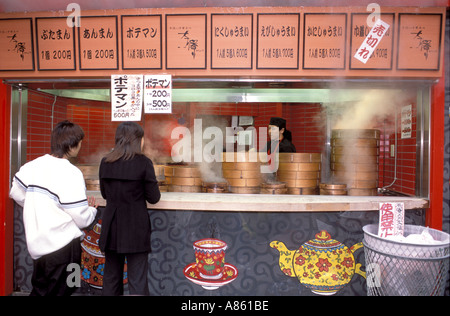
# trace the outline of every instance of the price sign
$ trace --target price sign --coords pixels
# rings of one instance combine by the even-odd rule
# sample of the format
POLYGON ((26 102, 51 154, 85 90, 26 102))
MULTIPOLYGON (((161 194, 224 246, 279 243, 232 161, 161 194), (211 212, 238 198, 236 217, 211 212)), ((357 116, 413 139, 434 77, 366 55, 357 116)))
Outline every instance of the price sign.
POLYGON ((142 75, 111 75, 111 107, 112 105, 111 118, 112 121, 141 121, 142 105, 142 90, 143 82, 142 75))
POLYGON ((145 104, 144 109, 146 114, 153 113, 153 114, 160 113, 172 113, 172 75, 146 75, 144 78, 145 104))

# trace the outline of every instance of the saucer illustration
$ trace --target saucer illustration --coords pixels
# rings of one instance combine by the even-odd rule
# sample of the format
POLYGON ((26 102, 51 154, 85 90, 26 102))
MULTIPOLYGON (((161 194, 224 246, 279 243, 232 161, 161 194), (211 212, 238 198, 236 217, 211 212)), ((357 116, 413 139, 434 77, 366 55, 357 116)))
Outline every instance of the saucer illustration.
POLYGON ((230 264, 225 263, 223 275, 218 279, 206 279, 202 277, 198 271, 196 263, 191 263, 184 268, 184 274, 187 279, 196 284, 201 286, 207 290, 215 290, 222 286, 230 283, 236 279, 238 275, 238 271, 236 267, 230 264))

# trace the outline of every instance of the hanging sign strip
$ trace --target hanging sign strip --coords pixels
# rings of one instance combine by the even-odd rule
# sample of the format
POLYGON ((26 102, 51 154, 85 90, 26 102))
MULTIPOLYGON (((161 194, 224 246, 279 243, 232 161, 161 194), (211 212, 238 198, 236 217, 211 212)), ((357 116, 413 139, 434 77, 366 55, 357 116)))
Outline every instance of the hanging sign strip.
POLYGON ((145 85, 145 104, 144 109, 146 114, 152 113, 155 114, 168 113, 172 113, 172 75, 145 75, 144 79, 145 85))
POLYGON ((384 22, 380 18, 375 23, 371 30, 364 41, 359 48, 354 57, 355 58, 365 64, 373 53, 381 40, 386 33, 390 26, 390 25, 384 22))
POLYGON ((141 121, 142 109, 143 75, 111 75, 111 121, 141 121))

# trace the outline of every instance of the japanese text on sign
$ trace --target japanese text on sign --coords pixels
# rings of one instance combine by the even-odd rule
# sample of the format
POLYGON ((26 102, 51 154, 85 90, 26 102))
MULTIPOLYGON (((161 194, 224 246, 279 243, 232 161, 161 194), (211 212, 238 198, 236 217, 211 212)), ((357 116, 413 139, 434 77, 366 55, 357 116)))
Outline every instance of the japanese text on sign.
POLYGON ((111 75, 111 91, 112 121, 141 121, 142 105, 143 75, 111 75))
POLYGON ((172 113, 172 79, 171 75, 148 75, 144 77, 145 89, 145 113, 172 113))
POLYGON ((391 236, 403 235, 404 229, 404 203, 379 203, 379 228, 378 233, 379 237, 385 238, 391 236))
POLYGON ((381 40, 386 33, 390 26, 386 23, 379 19, 375 24, 354 56, 358 60, 365 64, 375 50, 381 40))

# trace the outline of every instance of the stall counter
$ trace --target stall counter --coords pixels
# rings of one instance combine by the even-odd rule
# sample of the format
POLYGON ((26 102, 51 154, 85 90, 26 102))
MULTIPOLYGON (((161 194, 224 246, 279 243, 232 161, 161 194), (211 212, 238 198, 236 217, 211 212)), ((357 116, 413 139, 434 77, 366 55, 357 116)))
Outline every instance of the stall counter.
MULTIPOLYGON (((374 211, 379 209, 379 203, 392 202, 404 202, 404 208, 409 210, 418 209, 425 209, 429 207, 429 200, 417 197, 393 196, 344 196, 322 195, 279 195, 257 194, 199 193, 162 192, 160 201, 156 204, 148 204, 148 209, 170 210, 210 211, 263 212, 330 212, 353 211, 374 211)), ((100 206, 105 206, 106 202, 102 197, 100 191, 87 191, 87 195, 95 197, 100 206)))

